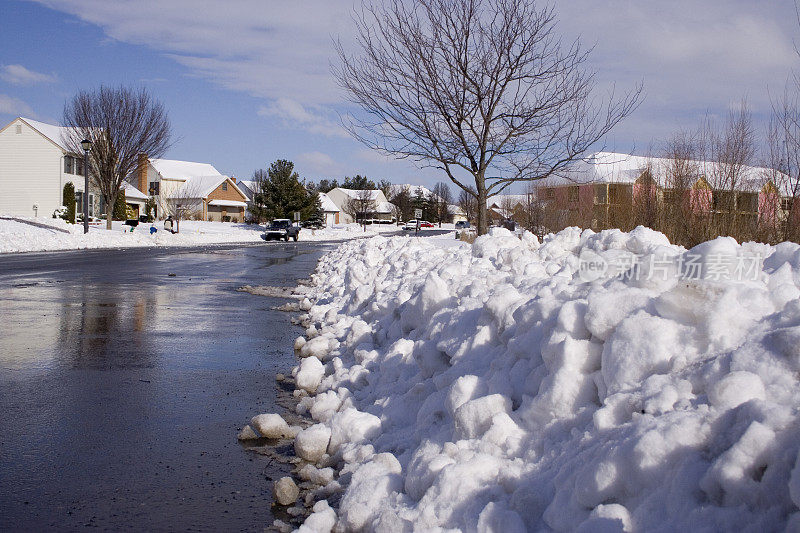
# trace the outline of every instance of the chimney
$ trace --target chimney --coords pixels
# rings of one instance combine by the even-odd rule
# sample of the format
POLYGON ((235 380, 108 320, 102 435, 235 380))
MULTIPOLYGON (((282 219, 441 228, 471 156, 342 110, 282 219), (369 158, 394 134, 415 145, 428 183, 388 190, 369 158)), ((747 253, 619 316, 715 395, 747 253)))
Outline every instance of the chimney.
POLYGON ((145 194, 149 195, 148 191, 147 174, 148 159, 147 154, 141 153, 138 155, 137 166, 138 189, 145 194))

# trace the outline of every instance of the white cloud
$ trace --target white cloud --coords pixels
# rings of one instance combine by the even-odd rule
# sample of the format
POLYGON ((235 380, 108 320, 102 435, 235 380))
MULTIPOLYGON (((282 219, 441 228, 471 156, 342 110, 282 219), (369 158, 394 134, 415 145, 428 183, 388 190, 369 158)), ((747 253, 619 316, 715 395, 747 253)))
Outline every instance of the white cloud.
POLYGON ((268 105, 259 107, 258 114, 265 117, 274 117, 280 120, 284 127, 300 128, 311 133, 332 137, 348 137, 347 132, 338 124, 319 113, 312 112, 295 100, 287 98, 279 98, 268 105))
POLYGON ((42 83, 53 83, 57 81, 56 75, 50 75, 37 72, 28 69, 22 65, 14 64, 0 66, 0 78, 13 85, 18 85, 27 86, 42 83))
POLYGON ((307 177, 311 175, 323 177, 334 176, 341 174, 344 168, 329 155, 325 153, 317 151, 300 153, 296 158, 298 171, 302 177, 307 177))
POLYGON ((27 116, 32 118, 36 118, 36 115, 30 106, 23 101, 19 99, 2 94, 0 94, 0 114, 5 114, 17 116, 27 116))

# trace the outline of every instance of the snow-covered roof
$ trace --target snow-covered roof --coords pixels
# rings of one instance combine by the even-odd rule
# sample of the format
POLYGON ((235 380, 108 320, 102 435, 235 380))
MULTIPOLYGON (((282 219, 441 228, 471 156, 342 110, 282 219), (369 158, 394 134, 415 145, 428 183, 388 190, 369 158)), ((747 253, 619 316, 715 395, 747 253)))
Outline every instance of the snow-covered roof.
MULTIPOLYGON (((228 176, 221 175, 202 176, 198 176, 187 179, 173 195, 175 198, 205 198, 224 182, 229 179, 228 176)), ((246 198, 246 195, 233 183, 229 181, 229 186, 233 187, 238 191, 246 198)))
POLYGON ((247 207, 247 203, 242 201, 226 200, 215 200, 208 201, 208 205, 212 206, 231 207, 247 207))
MULTIPOLYGON (((386 199, 382 191, 380 190, 369 190, 370 199, 377 202, 385 201, 386 199)), ((340 187, 335 189, 341 191, 346 195, 351 198, 357 198, 364 190, 345 189, 340 187)))
MULTIPOLYGON (((667 186, 668 176, 671 160, 666 158, 649 157, 609 152, 597 152, 588 157, 587 160, 578 162, 574 167, 562 176, 548 178, 542 182, 543 186, 577 185, 592 183, 634 183, 648 168, 659 186, 667 186)), ((786 188, 781 182, 788 181, 786 176, 776 171, 763 167, 745 166, 741 169, 739 191, 759 192, 767 182, 772 181, 785 193, 786 188)), ((715 173, 719 172, 720 163, 708 161, 691 161, 697 170, 699 180, 701 176, 711 182, 715 173)))
POLYGON ((327 194, 323 193, 319 193, 321 207, 324 212, 338 212, 339 209, 336 205, 330 198, 327 194))
POLYGON ((24 117, 18 117, 23 121, 54 143, 64 151, 69 152, 69 150, 65 143, 66 137, 72 129, 56 125, 48 124, 24 117))
POLYGON ((390 195, 393 196, 397 194, 403 190, 407 191, 410 196, 416 196, 419 191, 424 197, 428 197, 432 194, 431 190, 421 185, 403 184, 393 184, 390 188, 390 195))
POLYGON ((248 200, 252 200, 254 194, 256 190, 257 185, 255 180, 237 180, 236 184, 243 193, 247 196, 248 200))
POLYGON ((389 214, 393 213, 395 209, 394 205, 388 202, 376 202, 374 212, 376 213, 389 214))
POLYGON ((121 189, 122 188, 124 191, 126 199, 134 199, 147 200, 148 196, 131 184, 129 182, 123 181, 121 189))
POLYGON ((155 170, 159 173, 162 178, 177 180, 186 180, 191 178, 217 176, 223 176, 213 165, 205 163, 190 162, 177 160, 157 159, 150 159, 149 161, 155 170))
POLYGON ((504 205, 509 203, 514 206, 518 204, 523 204, 527 202, 527 195, 523 194, 499 194, 491 197, 487 199, 487 207, 490 207, 494 205, 498 207, 503 207, 504 205))

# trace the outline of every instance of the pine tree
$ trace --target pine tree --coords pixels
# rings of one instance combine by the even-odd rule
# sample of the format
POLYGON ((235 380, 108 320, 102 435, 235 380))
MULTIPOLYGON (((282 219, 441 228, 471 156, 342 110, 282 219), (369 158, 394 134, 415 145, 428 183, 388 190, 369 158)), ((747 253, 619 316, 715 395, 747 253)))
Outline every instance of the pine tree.
POLYGON ((72 182, 68 182, 64 185, 63 192, 63 196, 62 198, 63 204, 66 208, 66 211, 63 217, 67 222, 73 224, 75 223, 76 213, 75 188, 72 182))
POLYGON ((123 220, 127 219, 127 208, 126 199, 124 191, 120 191, 116 199, 113 210, 113 219, 118 220, 123 220))
POLYGON ((293 213, 299 211, 302 220, 309 220, 318 208, 319 200, 318 196, 309 194, 305 186, 301 183, 299 175, 294 170, 293 162, 285 160, 279 160, 271 164, 267 172, 267 177, 262 183, 261 191, 257 194, 259 204, 263 206, 263 213, 266 219, 286 218, 293 219, 293 213))

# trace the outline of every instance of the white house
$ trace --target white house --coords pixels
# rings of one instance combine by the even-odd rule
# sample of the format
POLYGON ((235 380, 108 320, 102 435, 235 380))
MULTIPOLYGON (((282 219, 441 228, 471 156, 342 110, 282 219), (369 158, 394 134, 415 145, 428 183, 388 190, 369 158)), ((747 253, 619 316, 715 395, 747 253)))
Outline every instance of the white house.
POLYGON ((184 217, 213 221, 221 221, 244 222, 248 196, 238 187, 233 179, 222 174, 211 164, 162 159, 150 159, 143 155, 139 159, 136 175, 136 183, 155 199, 159 208, 158 217, 163 218, 177 210, 182 210, 184 217))
POLYGON ((341 215, 341 211, 326 193, 319 193, 321 208, 323 212, 323 218, 325 226, 329 227, 340 223, 341 215))
MULTIPOLYGON (((73 154, 65 146, 63 134, 68 129, 19 116, 0 130, 0 185, 4 193, 0 196, 0 214, 16 216, 51 217, 54 211, 63 204, 63 188, 68 181, 75 186, 78 213, 83 211, 84 181, 83 154, 73 154)), ((106 210, 102 197, 90 182, 89 199, 89 215, 100 217, 106 210)), ((133 187, 125 187, 126 196, 136 200, 131 206, 137 206, 144 195, 133 187)))
MULTIPOLYGON (((366 218, 381 221, 392 222, 395 218, 395 206, 388 202, 384 194, 381 190, 371 190, 366 192, 368 192, 372 201, 372 210, 366 214, 366 218)), ((326 194, 336 207, 341 213, 340 219, 341 223, 351 223, 355 222, 353 216, 347 213, 347 206, 349 202, 357 199, 359 194, 365 191, 358 190, 347 189, 336 187, 326 194)))

